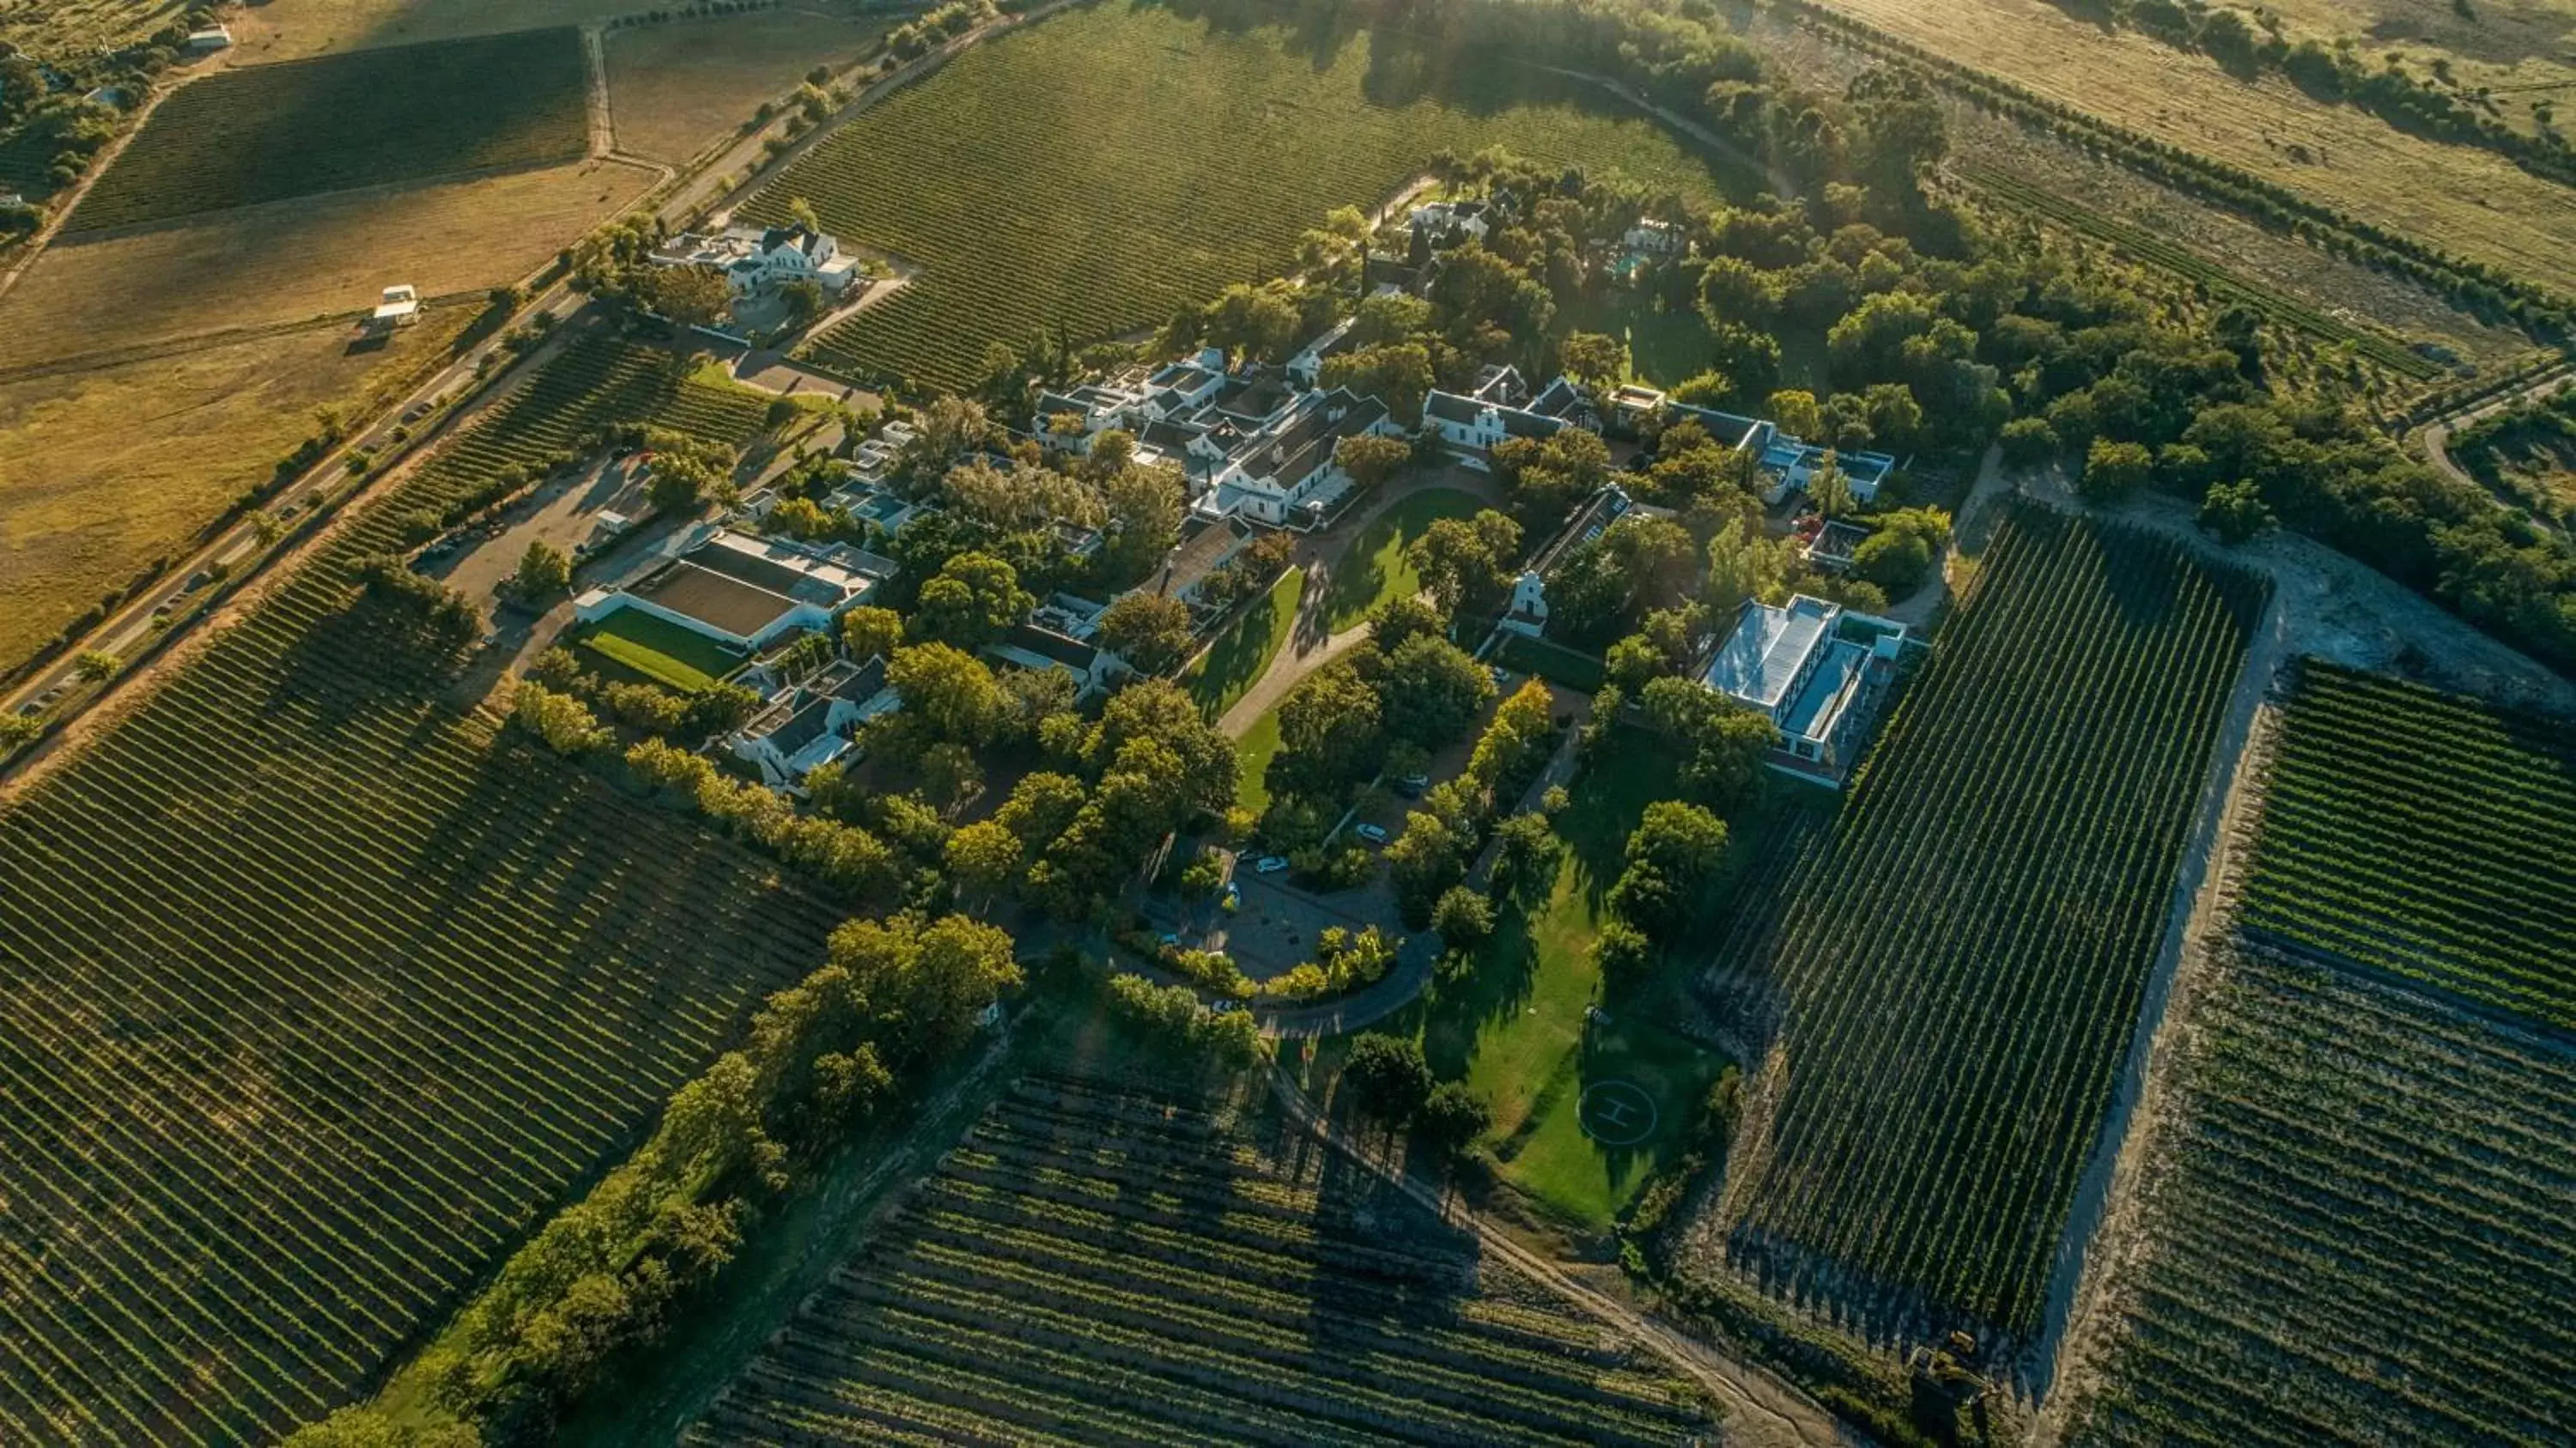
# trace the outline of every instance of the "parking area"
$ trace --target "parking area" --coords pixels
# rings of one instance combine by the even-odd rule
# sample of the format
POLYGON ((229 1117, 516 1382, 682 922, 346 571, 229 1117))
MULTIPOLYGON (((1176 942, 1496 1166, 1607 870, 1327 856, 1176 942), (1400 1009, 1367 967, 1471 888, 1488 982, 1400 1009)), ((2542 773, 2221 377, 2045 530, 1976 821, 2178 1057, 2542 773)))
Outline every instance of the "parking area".
POLYGON ((579 561, 591 550, 605 543, 617 530, 611 518, 639 518, 645 511, 643 482, 634 457, 604 459, 567 478, 547 482, 508 511, 497 525, 488 525, 442 545, 448 551, 424 555, 422 570, 481 602, 494 599, 501 584, 513 575, 530 544, 543 540, 579 561))

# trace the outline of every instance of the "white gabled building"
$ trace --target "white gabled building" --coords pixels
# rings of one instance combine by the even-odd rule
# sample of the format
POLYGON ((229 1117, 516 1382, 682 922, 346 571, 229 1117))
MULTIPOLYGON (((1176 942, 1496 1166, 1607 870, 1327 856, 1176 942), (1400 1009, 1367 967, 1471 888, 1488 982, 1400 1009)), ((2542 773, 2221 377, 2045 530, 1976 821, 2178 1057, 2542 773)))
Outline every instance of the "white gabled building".
POLYGON ((1267 524, 1305 529, 1317 526, 1355 482, 1335 458, 1341 440, 1359 435, 1401 436, 1404 431, 1382 402, 1340 389, 1303 394, 1270 425, 1238 435, 1193 508, 1211 519, 1244 516, 1267 524))
POLYGON ((1597 418, 1579 386, 1561 375, 1533 397, 1515 368, 1488 368, 1472 391, 1463 395, 1435 389, 1425 398, 1424 423, 1469 466, 1483 470, 1490 466, 1484 455, 1512 437, 1545 438, 1573 425, 1598 430, 1597 418))
POLYGON ((786 688, 728 740, 733 755, 759 770, 764 783, 801 794, 806 780, 815 768, 845 760, 853 751, 859 725, 900 708, 900 697, 886 681, 887 663, 881 656, 860 664, 838 661, 804 685, 786 688))
POLYGON ((653 261, 664 266, 705 267, 722 272, 733 295, 739 298, 757 295, 794 281, 813 281, 833 295, 845 290, 858 274, 856 259, 842 255, 835 236, 799 225, 765 228, 734 226, 712 236, 683 232, 653 252, 653 261))
POLYGON ((1891 674, 1907 634, 1905 626, 1806 595, 1794 595, 1782 606, 1749 601, 1699 677, 1708 688, 1769 718, 1783 736, 1778 753, 1794 772, 1838 778, 1855 754, 1858 741, 1850 737, 1871 692, 1891 674))

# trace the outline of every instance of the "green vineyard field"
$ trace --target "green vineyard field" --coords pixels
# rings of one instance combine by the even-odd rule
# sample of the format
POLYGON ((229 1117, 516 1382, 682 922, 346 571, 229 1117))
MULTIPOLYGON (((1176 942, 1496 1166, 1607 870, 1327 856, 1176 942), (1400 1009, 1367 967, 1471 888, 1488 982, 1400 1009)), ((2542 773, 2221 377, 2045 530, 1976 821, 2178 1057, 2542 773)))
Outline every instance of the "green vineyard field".
POLYGON ((1103 6, 1068 13, 971 50, 932 78, 875 106, 798 162, 743 209, 748 220, 783 222, 802 198, 844 242, 891 254, 921 269, 903 288, 812 342, 811 361, 850 378, 965 390, 977 380, 988 347, 1063 333, 1079 345, 1156 326, 1232 284, 1280 274, 1293 267, 1298 239, 1337 205, 1379 206, 1445 148, 1463 156, 1494 144, 1531 158, 1585 166, 1707 201, 1717 193, 1710 171, 1647 120, 1604 112, 1571 83, 1518 82, 1502 64, 1461 69, 1474 78, 1433 93, 1395 43, 1347 37, 1325 62, 1275 29, 1224 32, 1152 8, 1103 6))
POLYGON ((2576 1416, 2576 1196, 2576 1064, 2561 1050, 2446 1009, 2414 992, 2247 951, 2213 990, 2182 1066, 2175 1167, 2151 1186, 2143 1204, 2144 1264, 2114 1280, 2116 1316, 2095 1387, 2074 1414, 2076 1444, 2288 1448, 2327 1443, 2562 1445, 2576 1416))
POLYGON ((687 1444, 958 1443, 1193 1445, 1523 1444, 1672 1445, 1713 1433, 1713 1423, 1653 1358, 1577 1315, 1374 1176, 1297 1136, 1265 1143, 1198 1110, 1089 1080, 1023 1080, 913 1194, 869 1248, 837 1271, 682 1440, 687 1444))
POLYGON ((2436 986, 2568 1030, 2576 1030, 2576 725, 2513 713, 2405 683, 2309 662, 2281 720, 2239 919, 2255 936, 2436 986))
POLYGON ((184 86, 164 101, 77 207, 65 231, 95 231, 352 188, 411 181, 483 169, 577 159, 588 147, 586 69, 579 33, 564 28, 383 49, 220 72, 184 86))
POLYGON ((2215 738, 2265 594, 2259 579, 2204 568, 2174 544, 2025 505, 2010 514, 1985 557, 1978 584, 1907 691, 1829 836, 1807 850, 1773 911, 1740 916, 1710 973, 1713 997, 1771 1026, 1785 1074, 1775 1112, 1734 1149, 1729 1257, 1759 1280, 1800 1299, 1826 1298, 1870 1329, 1906 1334, 1964 1321, 2026 1338, 2036 1326, 2061 1233, 2130 1041, 2215 738))
POLYGON ((347 529, 95 740, 0 807, 0 1296, 0 1442, 142 1445, 268 1442, 367 1386, 556 1203, 618 1153, 771 990, 814 967, 837 911, 683 817, 623 798, 566 764, 387 677, 380 605, 352 601, 357 560, 400 543, 400 516, 472 494, 505 464, 545 460, 607 423, 644 419, 739 441, 761 421, 758 399, 677 382, 652 354, 578 343, 347 529))
POLYGON ((2428 381, 2444 374, 2445 368, 2381 331, 2339 320, 2273 290, 2250 284, 2178 244, 2117 221, 1995 167, 1961 163, 1957 168, 1962 178, 2000 202, 2109 245, 2204 288, 2213 298, 2246 306, 2277 324, 2307 333, 2323 342, 2350 346, 2356 355, 2411 381, 2428 381))

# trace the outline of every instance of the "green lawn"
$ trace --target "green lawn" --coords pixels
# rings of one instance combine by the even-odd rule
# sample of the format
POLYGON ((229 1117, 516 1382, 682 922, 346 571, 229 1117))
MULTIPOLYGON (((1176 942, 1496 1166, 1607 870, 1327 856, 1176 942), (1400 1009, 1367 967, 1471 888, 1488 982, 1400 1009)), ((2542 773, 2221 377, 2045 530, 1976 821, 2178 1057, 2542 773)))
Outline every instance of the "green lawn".
POLYGON ((1469 518, 1484 504, 1472 493, 1446 487, 1426 489, 1406 496, 1374 520, 1353 543, 1331 576, 1324 603, 1329 628, 1336 633, 1361 622, 1381 601, 1420 592, 1422 583, 1404 554, 1407 546, 1441 518, 1469 518))
POLYGON ((1562 687, 1585 693, 1597 693, 1604 683, 1604 666, 1602 658, 1541 639, 1533 639, 1519 633, 1507 633, 1494 658, 1502 665, 1515 671, 1536 675, 1562 687))
POLYGON ((742 658, 715 641, 631 607, 614 613, 591 628, 581 641, 583 646, 666 687, 694 695, 712 687, 741 664, 742 658))
POLYGON ((1603 1234, 1687 1128, 1708 1085, 1728 1062, 1656 1024, 1655 1001, 1675 983, 1656 980, 1605 995, 1589 954, 1599 925, 1603 896, 1622 868, 1625 842, 1647 804, 1676 793, 1675 762, 1649 735, 1633 732, 1582 777, 1556 827, 1569 848, 1552 893, 1533 913, 1507 909, 1496 936, 1468 976, 1435 985, 1411 1016, 1435 1071, 1442 1079, 1462 1079, 1494 1108, 1491 1144, 1501 1178, 1546 1214, 1581 1232, 1603 1234), (1595 1139, 1584 1128, 1584 1096, 1597 1087, 1596 1113, 1614 1098, 1642 1125, 1637 1140, 1616 1146, 1595 1139), (1586 1011, 1598 1004, 1610 1018, 1587 1023, 1586 1011), (1644 1130, 1640 1096, 1655 1120, 1644 1130))
POLYGON ((1266 811, 1271 800, 1266 784, 1266 770, 1280 748, 1280 720, 1275 707, 1260 714, 1236 742, 1239 778, 1237 803, 1257 816, 1266 811))
POLYGON ((1652 295, 1619 287, 1581 296, 1557 313, 1560 332, 1600 332, 1625 341, 1630 348, 1630 379, 1666 390, 1708 369, 1714 348, 1705 323, 1694 309, 1659 310, 1652 295))
POLYGON ((1292 634, 1305 580, 1304 570, 1291 567, 1271 588, 1268 594, 1236 618, 1184 676, 1183 684, 1211 717, 1223 714, 1260 679, 1292 634))

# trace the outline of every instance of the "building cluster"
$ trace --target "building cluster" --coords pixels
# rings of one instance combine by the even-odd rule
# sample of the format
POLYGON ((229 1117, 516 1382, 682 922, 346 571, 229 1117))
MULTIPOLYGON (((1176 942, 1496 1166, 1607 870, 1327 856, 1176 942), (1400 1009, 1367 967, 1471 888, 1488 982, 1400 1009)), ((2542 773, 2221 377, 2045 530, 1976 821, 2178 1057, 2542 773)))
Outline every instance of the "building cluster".
POLYGON ((835 236, 800 225, 757 227, 735 225, 711 234, 684 232, 671 237, 653 252, 652 261, 662 266, 712 269, 724 275, 731 295, 738 300, 765 294, 792 282, 806 281, 818 284, 827 295, 840 295, 862 274, 857 257, 842 253, 835 236))

